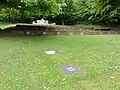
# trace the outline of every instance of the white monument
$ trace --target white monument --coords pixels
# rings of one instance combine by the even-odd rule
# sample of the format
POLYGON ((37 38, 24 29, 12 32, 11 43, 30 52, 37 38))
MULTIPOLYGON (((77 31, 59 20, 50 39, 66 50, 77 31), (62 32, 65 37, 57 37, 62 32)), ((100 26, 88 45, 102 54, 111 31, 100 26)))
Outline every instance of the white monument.
POLYGON ((43 25, 57 25, 55 23, 49 24, 49 21, 48 20, 44 20, 43 17, 41 20, 37 20, 37 22, 35 23, 35 21, 32 22, 32 24, 38 24, 43 25))

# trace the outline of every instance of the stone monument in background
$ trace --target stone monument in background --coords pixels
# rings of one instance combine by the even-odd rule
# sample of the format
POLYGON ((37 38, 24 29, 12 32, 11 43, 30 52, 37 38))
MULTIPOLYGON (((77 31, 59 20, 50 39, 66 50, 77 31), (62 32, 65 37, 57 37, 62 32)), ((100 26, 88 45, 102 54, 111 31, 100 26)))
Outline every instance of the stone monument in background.
POLYGON ((49 24, 49 21, 48 20, 44 20, 43 17, 41 20, 37 20, 37 22, 33 21, 32 24, 45 25, 57 25, 55 23, 49 24))

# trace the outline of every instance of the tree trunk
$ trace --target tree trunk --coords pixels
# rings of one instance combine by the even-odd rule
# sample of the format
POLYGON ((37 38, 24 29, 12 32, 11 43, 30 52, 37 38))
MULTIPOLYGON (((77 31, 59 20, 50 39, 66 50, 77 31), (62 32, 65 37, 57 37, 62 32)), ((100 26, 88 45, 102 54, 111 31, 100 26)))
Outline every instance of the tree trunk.
POLYGON ((64 15, 62 15, 62 25, 64 25, 64 15))

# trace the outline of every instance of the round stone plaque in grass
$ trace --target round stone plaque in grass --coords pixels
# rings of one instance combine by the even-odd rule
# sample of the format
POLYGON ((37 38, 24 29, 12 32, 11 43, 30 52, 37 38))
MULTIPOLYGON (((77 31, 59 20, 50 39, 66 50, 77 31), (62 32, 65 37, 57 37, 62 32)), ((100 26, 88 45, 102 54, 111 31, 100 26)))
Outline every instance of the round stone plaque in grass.
POLYGON ((70 75, 81 74, 83 73, 83 69, 79 67, 72 65, 65 65, 61 67, 60 66, 61 71, 65 73, 70 75))

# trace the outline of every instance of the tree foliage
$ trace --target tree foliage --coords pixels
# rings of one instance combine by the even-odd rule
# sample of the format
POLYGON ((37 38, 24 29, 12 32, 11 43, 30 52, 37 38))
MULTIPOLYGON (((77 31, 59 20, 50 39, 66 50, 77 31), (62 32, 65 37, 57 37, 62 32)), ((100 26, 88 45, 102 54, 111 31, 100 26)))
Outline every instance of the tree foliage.
POLYGON ((89 23, 98 24, 102 23, 103 24, 108 24, 112 23, 114 24, 119 23, 120 19, 120 1, 118 0, 65 0, 66 5, 67 6, 62 9, 63 14, 60 15, 52 19, 55 20, 60 24, 64 21, 65 24, 74 24, 86 22, 89 23), (62 20, 63 18, 64 20, 62 20))
POLYGON ((23 21, 22 22, 28 18, 30 19, 31 18, 42 17, 55 16, 60 14, 61 12, 62 7, 66 4, 63 3, 65 2, 61 0, 60 2, 57 0, 7 0, 7 1, 2 3, 0 9, 0 16, 4 17, 8 18, 6 17, 12 18, 9 16, 12 16, 14 18, 19 18, 23 21), (18 15, 15 17, 16 16, 13 15, 18 15), (16 14, 13 14, 14 13, 16 14))
POLYGON ((51 18, 47 18, 50 19, 52 21, 57 23, 58 24, 63 24, 61 25, 67 24, 68 25, 75 24, 75 22, 76 18, 77 18, 74 4, 73 0, 65 0, 65 2, 66 6, 62 8, 62 13, 61 14, 56 16, 56 17, 51 18))
POLYGON ((87 20, 92 22, 95 23, 100 23, 100 22, 108 24, 106 23, 117 23, 120 19, 120 5, 119 7, 120 3, 119 3, 120 1, 118 0, 76 0, 75 2, 78 15, 79 18, 83 20, 87 20))
POLYGON ((38 19, 42 17, 48 18, 49 20, 57 22, 59 24, 65 23, 66 24, 73 24, 80 23, 84 21, 85 21, 96 24, 100 23, 107 24, 111 23, 116 24, 114 23, 119 23, 120 19, 120 0, 4 0, 0 1, 0 20, 4 20, 8 19, 8 21, 12 21, 16 20, 20 22, 29 22, 29 20, 38 19))

